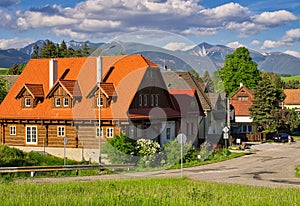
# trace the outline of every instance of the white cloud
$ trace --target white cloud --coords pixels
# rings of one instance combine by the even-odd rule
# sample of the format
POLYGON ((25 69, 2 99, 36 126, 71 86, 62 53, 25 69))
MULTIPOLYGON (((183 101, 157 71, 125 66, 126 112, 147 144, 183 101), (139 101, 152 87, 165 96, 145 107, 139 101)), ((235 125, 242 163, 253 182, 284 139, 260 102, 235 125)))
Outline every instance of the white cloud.
POLYGON ((53 32, 58 36, 70 37, 74 39, 86 39, 87 37, 87 35, 80 32, 76 32, 71 30, 72 29, 55 29, 57 28, 53 29, 53 32))
POLYGON ((250 13, 249 9, 241 6, 240 4, 231 2, 232 3, 225 4, 212 9, 207 9, 202 11, 201 13, 212 18, 222 18, 235 17, 246 16, 250 13))
POLYGON ((165 49, 171 50, 174 51, 179 50, 184 51, 192 48, 196 46, 197 45, 187 45, 186 43, 182 42, 171 42, 162 47, 165 49))
POLYGON ((284 53, 294 56, 298 58, 300 58, 300 52, 291 50, 288 50, 284 52, 284 53))
POLYGON ((0 49, 18 48, 21 48, 28 45, 29 44, 35 42, 31 39, 27 38, 23 39, 17 38, 14 38, 10 39, 0 39, 0 49))
POLYGON ((250 44, 254 46, 257 46, 261 44, 262 43, 258 40, 253 40, 250 44))
POLYGON ((180 33, 184 35, 203 36, 207 36, 216 34, 218 32, 218 28, 191 28, 184 30, 180 33))
POLYGON ((25 11, 24 17, 22 17, 18 18, 17 23, 19 29, 22 30, 26 30, 30 28, 39 28, 52 27, 65 26, 75 24, 78 22, 77 20, 61 16, 57 15, 51 15, 53 16, 45 15, 40 12, 35 12, 27 11, 26 13, 25 11))
POLYGON ((253 18, 253 22, 261 24, 282 24, 283 22, 297 20, 297 18, 295 15, 288 11, 284 10, 278 10, 280 11, 268 12, 264 12, 259 15, 254 16, 253 18))
POLYGON ((231 42, 226 45, 228 47, 235 49, 241 47, 242 47, 246 46, 237 41, 233 42, 231 42))
POLYGON ((262 49, 270 49, 277 48, 283 46, 290 46, 295 42, 300 41, 300 28, 296 28, 298 29, 293 29, 286 31, 285 35, 279 40, 278 41, 266 40, 264 42, 261 48, 262 49))

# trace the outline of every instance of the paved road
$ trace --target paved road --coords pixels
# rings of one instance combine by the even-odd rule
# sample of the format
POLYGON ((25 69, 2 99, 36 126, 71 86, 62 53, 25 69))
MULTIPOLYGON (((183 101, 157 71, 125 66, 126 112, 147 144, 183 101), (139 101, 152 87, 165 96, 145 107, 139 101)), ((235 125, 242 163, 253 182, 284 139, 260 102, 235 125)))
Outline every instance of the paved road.
MULTIPOLYGON (((300 142, 290 144, 280 144, 270 143, 257 145, 253 145, 250 149, 260 150, 254 154, 253 154, 213 164, 183 169, 183 175, 195 180, 199 180, 235 184, 241 184, 257 186, 272 187, 300 187, 300 178, 295 178, 295 167, 300 164, 300 142)), ((146 177, 181 177, 181 170, 165 170, 167 171, 143 172, 124 174, 107 175, 103 176, 81 177, 53 178, 37 178, 26 181, 36 181, 40 182, 45 181, 85 181, 107 179, 145 178, 146 177)))

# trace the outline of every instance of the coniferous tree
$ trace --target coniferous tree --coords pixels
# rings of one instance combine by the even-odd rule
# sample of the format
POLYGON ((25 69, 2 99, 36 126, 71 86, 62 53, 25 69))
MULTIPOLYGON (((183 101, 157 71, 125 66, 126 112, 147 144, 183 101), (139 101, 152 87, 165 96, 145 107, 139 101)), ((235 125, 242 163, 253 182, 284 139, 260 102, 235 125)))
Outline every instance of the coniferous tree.
POLYGON ((202 78, 205 84, 205 91, 211 93, 215 92, 214 91, 214 85, 213 81, 210 76, 209 72, 206 70, 203 75, 203 78, 202 78))
POLYGON ((247 88, 252 89, 256 86, 261 77, 260 76, 260 72, 257 68, 257 63, 253 62, 249 52, 247 48, 243 47, 239 47, 241 48, 237 48, 233 54, 228 54, 224 63, 224 65, 219 71, 219 75, 223 82, 224 88, 228 96, 231 96, 239 87, 242 82, 247 88))
POLYGON ((258 129, 261 131, 265 130, 269 131, 273 131, 282 125, 282 119, 277 117, 280 112, 279 103, 283 101, 285 97, 285 95, 281 89, 276 87, 276 84, 272 83, 271 79, 269 75, 263 72, 262 78, 258 83, 257 87, 255 88, 254 93, 255 99, 253 100, 251 108, 249 110, 254 123, 258 124, 258 129))
POLYGON ((32 59, 38 59, 40 57, 39 54, 39 46, 36 44, 35 43, 33 50, 33 54, 31 56, 32 59))
POLYGON ((61 57, 69 57, 68 50, 67 46, 64 40, 63 40, 60 45, 60 51, 61 57))
POLYGON ((7 80, 6 80, 1 77, 0 78, 0 103, 3 101, 8 92, 8 84, 7 80))
POLYGON ((90 54, 90 48, 89 50, 88 42, 85 42, 82 49, 82 56, 89 56, 90 54))

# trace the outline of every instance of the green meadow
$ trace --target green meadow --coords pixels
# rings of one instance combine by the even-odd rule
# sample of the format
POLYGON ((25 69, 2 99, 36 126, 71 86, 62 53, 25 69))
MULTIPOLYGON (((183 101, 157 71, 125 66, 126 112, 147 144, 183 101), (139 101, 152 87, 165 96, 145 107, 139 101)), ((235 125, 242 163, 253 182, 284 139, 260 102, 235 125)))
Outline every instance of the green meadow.
POLYGON ((151 205, 155 206, 160 205, 218 205, 236 205, 240 206, 247 205, 273 205, 299 205, 300 199, 300 189, 292 188, 268 188, 226 184, 210 183, 199 181, 193 181, 186 178, 162 178, 160 179, 114 180, 76 182, 37 183, 21 182, 17 183, 13 182, 9 182, 0 184, 0 199, 1 205, 128 205, 132 206, 151 205))
POLYGON ((7 74, 9 69, 7 68, 0 68, 0 75, 6 75, 7 74))
POLYGON ((295 76, 285 77, 281 77, 282 80, 286 82, 292 80, 296 80, 300 81, 300 74, 299 76, 295 76))

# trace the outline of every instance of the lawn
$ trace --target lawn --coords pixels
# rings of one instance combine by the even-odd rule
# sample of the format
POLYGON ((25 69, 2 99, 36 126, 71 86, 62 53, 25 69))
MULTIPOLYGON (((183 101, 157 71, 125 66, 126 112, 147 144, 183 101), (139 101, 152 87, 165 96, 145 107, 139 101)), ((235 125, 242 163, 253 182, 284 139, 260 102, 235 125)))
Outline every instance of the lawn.
POLYGON ((6 75, 7 74, 9 69, 7 68, 0 68, 0 75, 6 75))
POLYGON ((281 77, 282 80, 286 82, 292 80, 296 80, 300 81, 300 74, 299 76, 295 76, 285 77, 281 77))
POLYGON ((16 183, 12 182, 0 184, 0 197, 1 205, 156 205, 240 205, 296 205, 300 202, 299 189, 291 188, 267 188, 237 185, 210 183, 199 181, 193 181, 186 178, 163 178, 158 179, 120 180, 112 180, 79 182, 39 183, 16 183))

